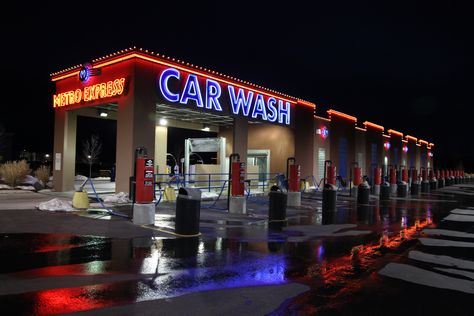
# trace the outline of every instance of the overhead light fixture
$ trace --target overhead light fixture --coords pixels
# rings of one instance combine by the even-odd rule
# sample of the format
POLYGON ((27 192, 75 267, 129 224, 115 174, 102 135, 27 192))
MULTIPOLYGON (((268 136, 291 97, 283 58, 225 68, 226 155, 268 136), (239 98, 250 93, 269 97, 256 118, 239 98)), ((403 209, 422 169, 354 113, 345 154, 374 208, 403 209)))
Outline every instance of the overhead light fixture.
POLYGON ((165 118, 160 118, 159 123, 161 126, 166 126, 168 124, 168 120, 165 118))
POLYGON ((100 111, 99 114, 100 117, 107 117, 108 115, 108 113, 104 111, 100 111))
POLYGON ((202 129, 200 130, 205 131, 207 132, 210 131, 210 127, 206 124, 204 124, 202 129))

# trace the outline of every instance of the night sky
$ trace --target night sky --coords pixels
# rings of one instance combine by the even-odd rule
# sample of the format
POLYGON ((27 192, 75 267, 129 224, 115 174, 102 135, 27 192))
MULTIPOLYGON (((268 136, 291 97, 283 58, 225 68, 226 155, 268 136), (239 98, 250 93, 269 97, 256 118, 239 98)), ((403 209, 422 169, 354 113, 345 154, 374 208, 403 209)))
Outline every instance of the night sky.
POLYGON ((375 1, 370 4, 358 1, 308 1, 311 5, 287 0, 285 6, 270 1, 266 5, 242 1, 189 2, 167 0, 164 5, 157 1, 140 3, 135 0, 125 7, 115 2, 109 4, 82 1, 73 7, 37 1, 32 4, 21 3, 2 11, 5 18, 0 19, 2 44, 0 121, 14 136, 15 150, 27 149, 31 151, 52 152, 53 124, 52 94, 54 86, 49 79, 50 73, 132 46, 142 47, 317 103, 317 114, 324 116, 327 109, 333 108, 355 116, 362 122, 367 120, 435 143, 435 163, 440 167, 458 167, 462 162, 467 170, 474 171, 474 147, 470 138, 472 129, 471 100, 474 47, 471 30, 474 24, 471 9, 447 0, 442 4, 412 1, 405 5, 398 2, 375 1))

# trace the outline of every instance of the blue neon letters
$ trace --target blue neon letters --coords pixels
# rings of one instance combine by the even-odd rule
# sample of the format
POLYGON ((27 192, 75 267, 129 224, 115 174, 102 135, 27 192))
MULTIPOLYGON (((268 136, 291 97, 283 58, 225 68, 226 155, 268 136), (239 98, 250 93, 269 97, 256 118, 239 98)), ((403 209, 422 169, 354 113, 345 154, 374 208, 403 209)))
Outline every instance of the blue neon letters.
POLYGON ((189 100, 193 100, 196 104, 199 107, 203 107, 203 103, 199 86, 197 76, 193 75, 190 74, 188 77, 179 102, 182 104, 187 104, 189 100))
POLYGON ((200 108, 222 112, 222 103, 228 95, 228 101, 223 103, 224 105, 229 104, 229 112, 235 115, 250 116, 255 119, 288 125, 290 124, 291 106, 290 102, 285 101, 272 97, 266 97, 262 94, 258 93, 242 88, 231 85, 227 85, 227 90, 223 101, 221 83, 215 80, 210 79, 206 79, 205 87, 202 87, 205 94, 203 99, 198 76, 184 73, 182 77, 180 71, 174 68, 167 68, 162 72, 157 81, 157 87, 165 100, 174 103, 180 103, 184 105, 194 105, 200 108), (170 80, 178 80, 180 89, 177 85, 170 85, 170 80), (182 78, 184 85, 179 82, 182 78))
POLYGON ((179 94, 172 93, 168 88, 168 81, 170 77, 173 77, 179 80, 180 78, 180 74, 178 70, 171 68, 167 68, 169 69, 164 70, 160 76, 159 80, 159 84, 160 90, 162 94, 165 99, 171 102, 178 102, 179 100, 179 94))
POLYGON ((218 111, 222 111, 221 104, 220 106, 219 98, 221 94, 221 88, 218 82, 215 81, 207 78, 206 83, 206 109, 211 109, 213 108, 218 111))

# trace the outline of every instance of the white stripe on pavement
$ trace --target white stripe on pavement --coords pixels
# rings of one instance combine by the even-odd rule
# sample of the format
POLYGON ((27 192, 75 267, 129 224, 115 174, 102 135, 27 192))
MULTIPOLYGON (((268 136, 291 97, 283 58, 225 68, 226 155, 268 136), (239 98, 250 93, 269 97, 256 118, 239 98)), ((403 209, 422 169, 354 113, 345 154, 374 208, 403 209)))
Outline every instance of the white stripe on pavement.
POLYGON ((474 294, 474 281, 465 280, 447 276, 437 273, 409 265, 396 263, 390 263, 378 272, 380 274, 389 277, 398 279, 413 283, 419 284, 432 287, 453 290, 474 294))

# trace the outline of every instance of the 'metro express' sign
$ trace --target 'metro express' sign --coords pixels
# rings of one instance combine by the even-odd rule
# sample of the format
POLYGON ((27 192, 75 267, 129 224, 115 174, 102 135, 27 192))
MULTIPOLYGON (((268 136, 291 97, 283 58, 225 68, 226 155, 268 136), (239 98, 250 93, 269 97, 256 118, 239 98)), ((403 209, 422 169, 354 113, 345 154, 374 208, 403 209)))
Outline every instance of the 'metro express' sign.
POLYGON ((165 68, 158 75, 156 79, 156 84, 158 92, 163 99, 171 103, 175 103, 213 111, 242 116, 269 122, 274 122, 286 125, 290 125, 291 113, 291 103, 273 96, 261 93, 209 78, 189 73, 173 68, 165 68))

